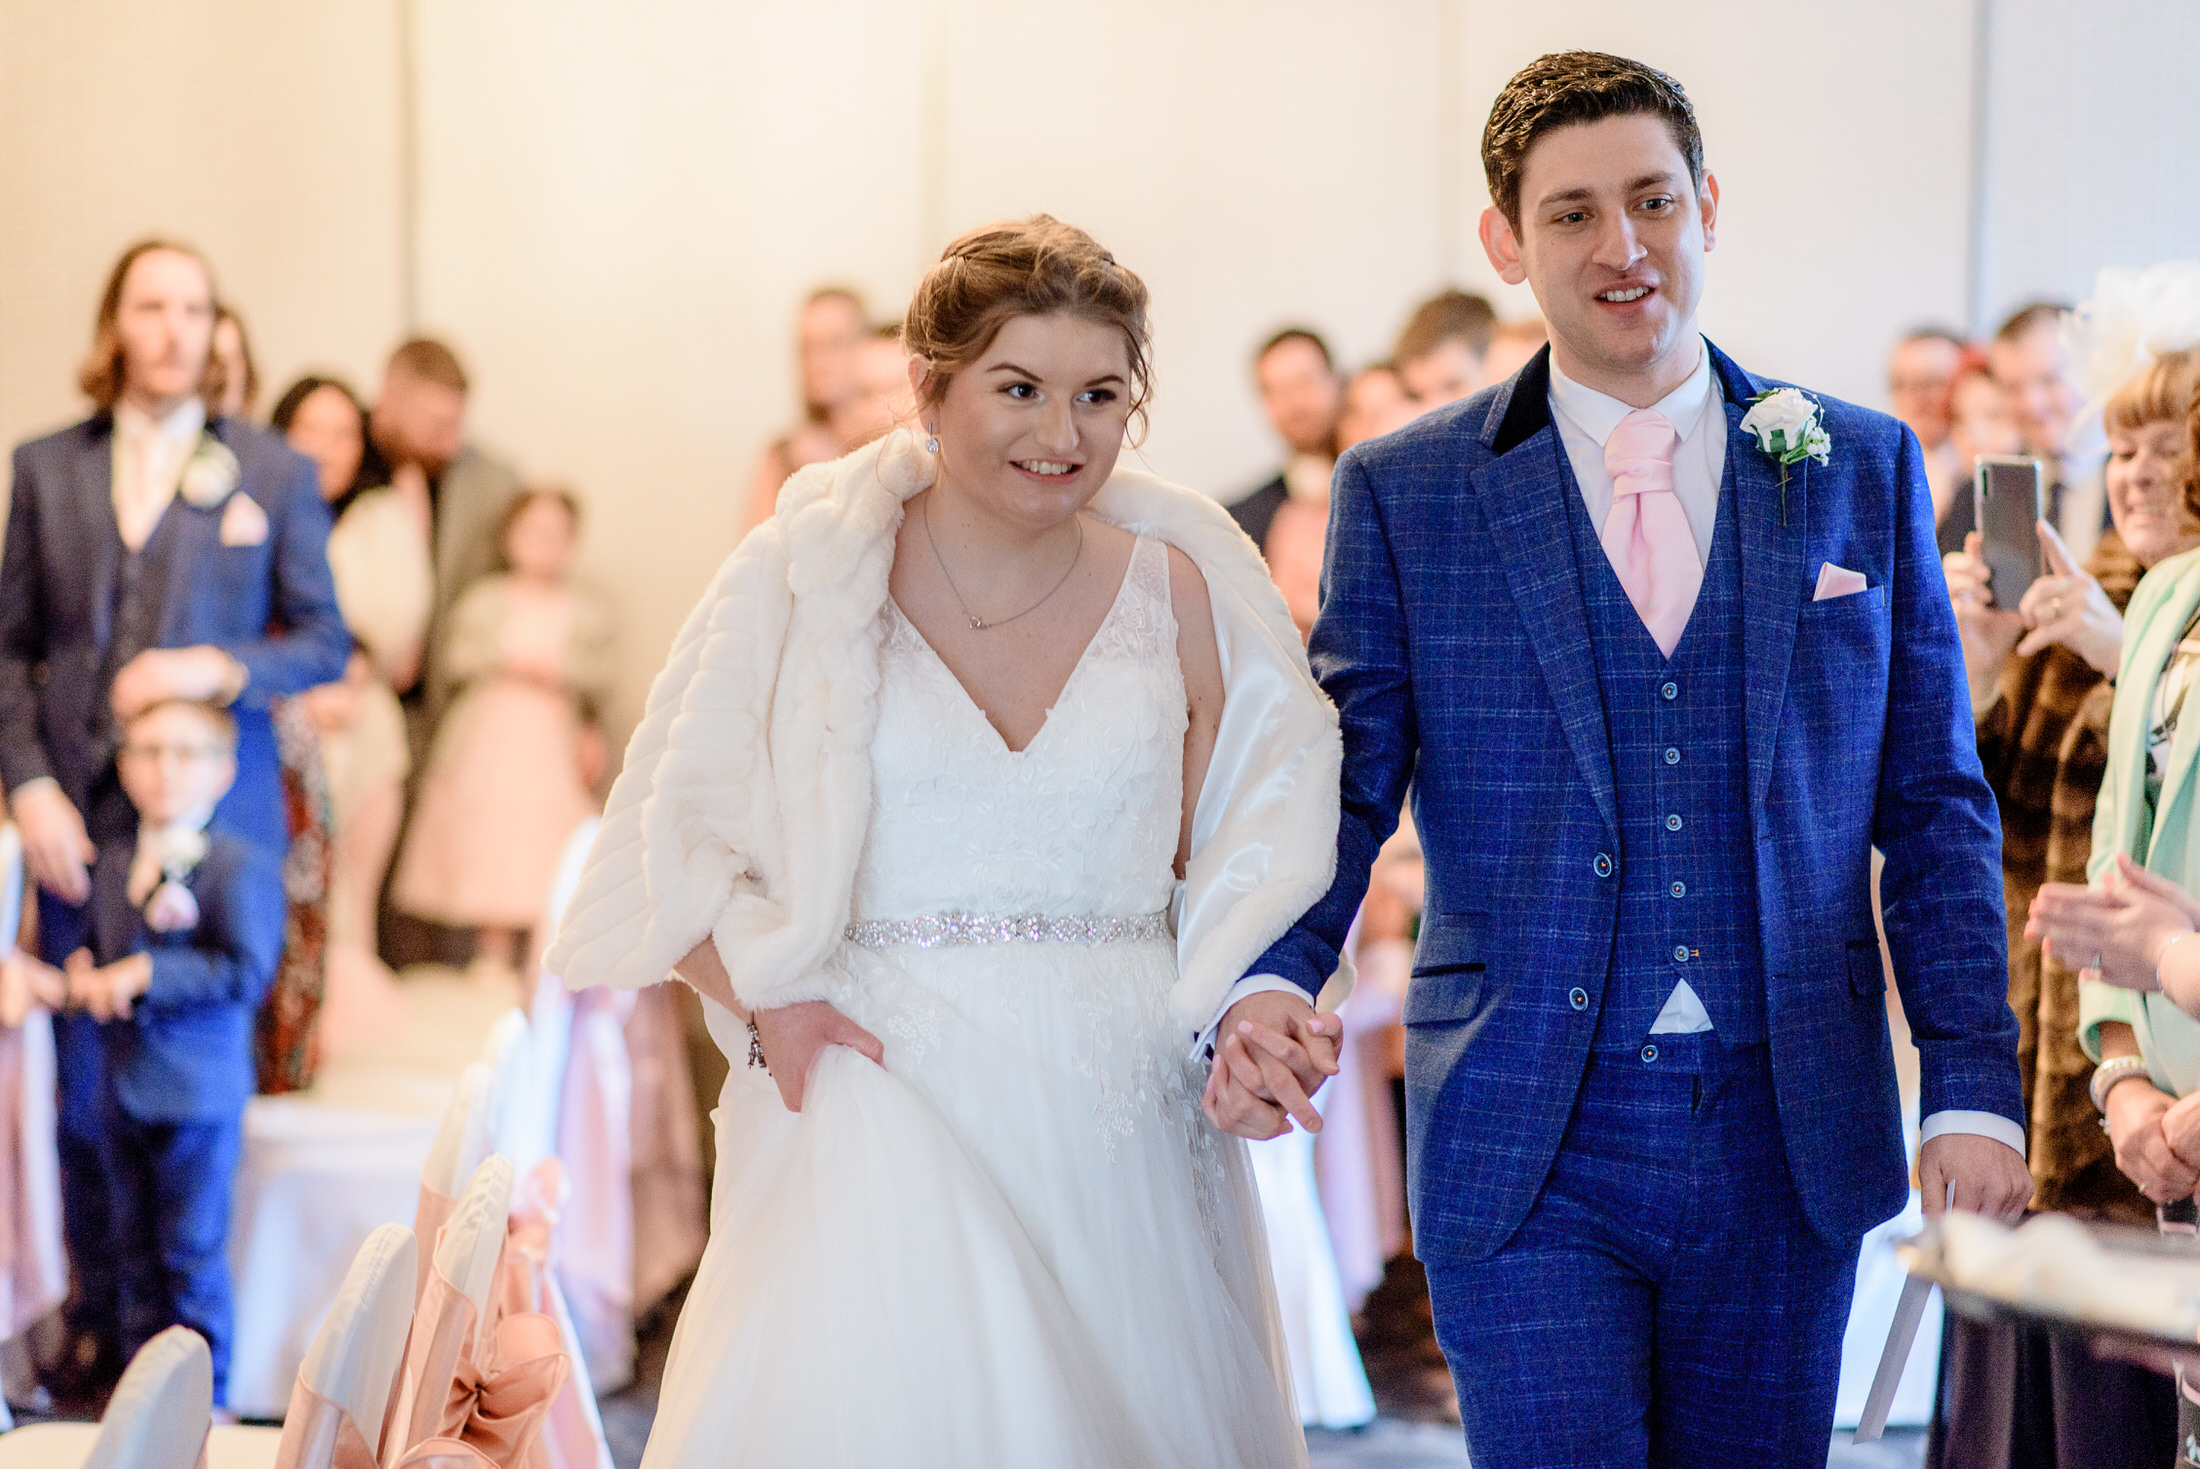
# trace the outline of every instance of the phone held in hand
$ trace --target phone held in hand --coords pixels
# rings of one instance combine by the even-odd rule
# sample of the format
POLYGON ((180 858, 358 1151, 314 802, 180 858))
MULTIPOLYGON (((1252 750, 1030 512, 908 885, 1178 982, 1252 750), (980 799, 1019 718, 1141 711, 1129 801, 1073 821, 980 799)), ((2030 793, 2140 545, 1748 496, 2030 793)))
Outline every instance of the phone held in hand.
POLYGON ((2045 573, 2044 555, 2036 525, 2046 514, 2043 462, 2031 457, 1987 455, 1978 457, 1975 472, 1975 522, 1983 541, 1982 555, 1991 573, 1991 587, 1996 606, 2013 611, 2036 579, 2045 573))

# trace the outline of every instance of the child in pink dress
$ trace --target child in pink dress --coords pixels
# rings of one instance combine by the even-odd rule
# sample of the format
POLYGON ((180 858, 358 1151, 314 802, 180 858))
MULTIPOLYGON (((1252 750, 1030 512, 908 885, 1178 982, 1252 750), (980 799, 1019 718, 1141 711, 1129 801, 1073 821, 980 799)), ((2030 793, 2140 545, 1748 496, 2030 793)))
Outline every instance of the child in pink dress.
POLYGON ((577 824, 597 808, 586 766, 590 722, 609 679, 612 623, 602 599, 570 579, 580 526, 578 504, 562 490, 531 490, 514 498, 499 537, 504 569, 481 579, 463 593, 452 612, 442 663, 458 692, 437 729, 392 892, 397 907, 432 922, 477 930, 477 958, 510 966, 517 956, 517 935, 538 921, 563 847, 577 824))

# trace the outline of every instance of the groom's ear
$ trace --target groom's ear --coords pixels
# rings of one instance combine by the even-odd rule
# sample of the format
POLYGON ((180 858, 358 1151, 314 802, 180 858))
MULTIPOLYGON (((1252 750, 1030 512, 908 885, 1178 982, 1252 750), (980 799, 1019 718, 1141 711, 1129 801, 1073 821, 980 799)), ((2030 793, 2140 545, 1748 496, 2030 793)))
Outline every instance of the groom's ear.
POLYGON ((1715 176, 1707 171, 1698 190, 1705 252, 1714 248, 1716 239, 1716 221, 1719 199, 1719 187, 1715 176))
MULTIPOLYGON (((1519 285, 1527 279, 1517 235, 1503 212, 1493 205, 1483 211, 1479 224, 1479 236, 1491 265, 1506 284, 1519 285)), ((1706 215, 1706 231, 1708 240, 1709 219, 1706 215)))

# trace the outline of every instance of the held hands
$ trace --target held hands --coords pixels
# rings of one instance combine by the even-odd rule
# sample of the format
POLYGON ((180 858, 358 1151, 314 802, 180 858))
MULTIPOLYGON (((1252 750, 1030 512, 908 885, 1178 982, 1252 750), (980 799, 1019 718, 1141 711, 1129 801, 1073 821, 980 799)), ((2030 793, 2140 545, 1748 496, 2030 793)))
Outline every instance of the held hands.
POLYGON ((98 1021, 127 1020, 131 1015, 133 1002, 148 990, 152 975, 151 955, 136 953, 107 966, 95 966, 90 952, 79 948, 68 957, 65 967, 68 1004, 87 1010, 98 1021))
POLYGON ((58 1011, 66 1002, 67 982, 62 972, 27 952, 18 950, 0 962, 0 1028, 17 1029, 35 1006, 58 1011))
POLYGON ((1936 1217, 1948 1207, 2012 1222, 2022 1215, 2034 1192, 2026 1162, 2016 1151, 2000 1141, 1977 1134, 1945 1133, 1923 1142, 1919 1156, 1919 1178, 1925 1214, 1936 1217))
POLYGON ((12 808, 22 842, 25 864, 34 880, 71 906, 81 905, 90 897, 89 865, 97 858, 97 848, 90 840, 81 815, 54 781, 42 780, 27 783, 13 795, 12 808))
MULTIPOLYGON (((2031 904, 2025 934, 2038 939, 2052 956, 2074 967, 2097 970, 2097 977, 2110 984, 2144 992, 2153 992, 2165 951, 2178 936, 2190 934, 2200 925, 2200 904, 2176 885, 2138 866, 2126 855, 2120 853, 2098 887, 2056 883, 2042 885, 2031 904)), ((2188 997, 2172 992, 2170 999, 2186 1007, 2188 997)))
POLYGON ((2013 651, 2019 656, 2029 656, 2057 643, 2067 646, 2103 676, 2114 676, 2120 663, 2123 621, 2098 582, 2075 562, 2063 540, 2051 525, 2041 520, 2037 528, 2050 573, 2035 580, 2025 594, 2017 610, 2029 630, 2013 651))
POLYGON ((1273 991, 1249 995, 1230 1008, 1217 1030, 1216 1056, 1202 1100, 1203 1109, 1216 1128, 1253 1140, 1271 1139, 1287 1131, 1292 1119, 1309 1132, 1319 1133, 1322 1122, 1310 1099, 1328 1077, 1337 1073, 1342 1024, 1335 1015, 1318 1015, 1302 995, 1273 991))
POLYGON ((136 655, 116 674, 111 691, 112 709, 119 719, 128 720, 149 706, 170 699, 217 703, 233 697, 243 688, 237 678, 242 666, 217 646, 203 644, 184 648, 147 650, 136 655))
POLYGON ((2179 1102, 2154 1087, 2142 1075, 2118 1081, 2106 1095, 2106 1118, 2118 1168, 2151 1200, 2159 1204, 2191 1197, 2200 1185, 2200 1109, 2194 1108, 2191 1097, 2179 1102))
POLYGON ((876 1064, 883 1065, 883 1045, 877 1037, 823 1001, 809 1001, 755 1012, 753 1018, 765 1057, 765 1063, 789 1111, 800 1113, 810 1069, 825 1046, 835 1044, 852 1048, 876 1064))

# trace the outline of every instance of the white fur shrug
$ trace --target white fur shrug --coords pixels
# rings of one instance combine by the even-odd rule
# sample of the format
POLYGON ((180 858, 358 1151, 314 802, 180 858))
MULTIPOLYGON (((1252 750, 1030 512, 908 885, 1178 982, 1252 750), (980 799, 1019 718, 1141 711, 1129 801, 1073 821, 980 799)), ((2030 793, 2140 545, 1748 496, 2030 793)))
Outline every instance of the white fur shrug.
MULTIPOLYGON (((802 469, 782 489, 776 514, 736 548, 682 628, 652 691, 547 964, 570 985, 635 988, 659 981, 707 934, 713 937, 741 1002, 761 1009, 825 995, 824 976, 843 940, 871 808, 871 745, 878 717, 883 606, 903 503, 930 484, 935 461, 904 431, 839 460, 802 469)), ((1206 1026, 1242 972, 1326 891, 1334 871, 1341 750, 1336 714, 1311 678, 1300 641, 1252 543, 1211 499, 1120 467, 1090 507, 1102 520, 1164 538, 1199 566, 1210 591, 1227 692, 1216 752, 1194 816, 1193 854, 1175 906, 1180 975, 1171 1010, 1194 1033, 1206 1026)))

